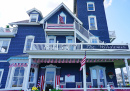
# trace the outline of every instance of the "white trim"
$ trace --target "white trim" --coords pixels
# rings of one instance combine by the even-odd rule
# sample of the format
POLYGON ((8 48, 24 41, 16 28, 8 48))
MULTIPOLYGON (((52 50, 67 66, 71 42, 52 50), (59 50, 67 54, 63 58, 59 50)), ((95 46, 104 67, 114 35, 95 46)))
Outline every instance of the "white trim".
POLYGON ((36 17, 36 21, 34 22, 38 22, 38 18, 39 14, 30 14, 30 17, 29 22, 31 22, 32 16, 35 16, 36 17))
POLYGON ((65 22, 64 22, 66 25, 66 14, 65 16, 64 12, 62 12, 58 15, 58 24, 60 24, 59 21, 59 15, 62 17, 65 17, 65 22))
MULTIPOLYGON (((7 50, 6 52, 0 52, 0 54, 7 53, 8 53, 9 48, 11 40, 10 38, 0 38, 0 41, 9 41, 8 45, 7 50)), ((3 43, 2 42, 2 44, 3 44, 3 43)))
POLYGON ((0 84, 1 84, 3 73, 4 71, 5 70, 0 68, 1 73, 0 78, 0 84))
POLYGON ((92 43, 92 40, 95 39, 97 40, 97 43, 99 43, 99 38, 97 37, 90 37, 89 42, 92 43))
POLYGON ((36 22, 31 22, 27 23, 8 23, 11 25, 40 25, 40 23, 36 22))
MULTIPOLYGON (((35 36, 31 35, 27 35, 29 36, 26 36, 24 47, 23 53, 26 53, 26 47, 28 38, 29 39, 33 39, 32 42, 33 44, 34 42, 34 40, 35 36)), ((30 47, 31 49, 31 46, 30 47)))
POLYGON ((93 2, 87 2, 87 11, 95 11, 95 3, 93 2), (88 4, 89 6, 89 4, 93 4, 93 10, 89 10, 88 4))
POLYGON ((49 18, 56 13, 59 9, 64 7, 70 14, 73 18, 74 18, 82 25, 83 24, 73 13, 64 3, 61 3, 61 4, 48 14, 45 18, 40 21, 41 25, 42 24, 49 18))
POLYGON ((72 39, 72 43, 76 43, 74 41, 74 37, 72 36, 66 36, 66 43, 68 43, 68 39, 72 39))
POLYGON ((96 16, 92 15, 89 15, 88 18, 89 26, 89 30, 98 30, 97 25, 97 23, 96 16), (95 28, 96 29, 91 29, 90 20, 90 18, 94 18, 95 28))
POLYGON ((56 36, 47 36, 46 40, 47 38, 46 42, 47 41, 48 44, 50 39, 54 39, 54 43, 56 43, 56 36))

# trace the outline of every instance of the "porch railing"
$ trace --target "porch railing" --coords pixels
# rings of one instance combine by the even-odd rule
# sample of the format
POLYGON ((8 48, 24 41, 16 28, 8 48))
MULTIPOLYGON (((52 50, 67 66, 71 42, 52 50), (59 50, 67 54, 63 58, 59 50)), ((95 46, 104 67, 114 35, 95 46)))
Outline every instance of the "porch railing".
POLYGON ((4 28, 0 27, 0 33, 16 33, 17 31, 17 27, 11 28, 4 28))
POLYGON ((58 51, 62 50, 71 51, 80 50, 84 50, 88 49, 93 50, 130 50, 129 47, 129 45, 127 44, 109 44, 111 43, 105 44, 101 43, 97 44, 81 43, 32 43, 30 51, 31 50, 43 51, 56 50, 60 50, 58 51))

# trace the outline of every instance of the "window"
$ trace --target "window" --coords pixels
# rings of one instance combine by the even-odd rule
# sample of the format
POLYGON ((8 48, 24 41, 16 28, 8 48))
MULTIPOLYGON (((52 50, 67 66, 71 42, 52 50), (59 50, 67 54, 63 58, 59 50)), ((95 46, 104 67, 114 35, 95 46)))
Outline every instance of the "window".
POLYGON ((15 70, 12 80, 12 87, 22 87, 23 86, 24 74, 25 70, 24 67, 17 67, 15 70))
POLYGON ((58 24, 66 24, 66 16, 62 11, 58 16, 58 24))
POLYGON ((66 43, 74 43, 74 37, 72 36, 67 36, 66 39, 66 43))
POLYGON ((34 36, 30 35, 31 36, 27 36, 25 42, 24 49, 24 54, 25 52, 25 51, 30 50, 31 46, 31 45, 34 41, 34 36))
POLYGON ((0 83, 1 83, 4 70, 5 69, 0 69, 0 83))
POLYGON ((90 15, 92 16, 88 16, 89 26, 89 30, 97 30, 97 25, 96 16, 90 15))
POLYGON ((36 73, 35 68, 31 68, 30 70, 29 81, 29 88, 33 87, 35 84, 35 79, 36 79, 35 75, 36 73))
POLYGON ((56 36, 48 36, 47 41, 47 43, 56 43, 56 36))
POLYGON ((87 10, 90 11, 95 11, 95 6, 94 2, 87 2, 87 10))
POLYGON ((30 22, 37 22, 38 20, 38 14, 31 14, 30 17, 30 22))
POLYGON ((95 67, 90 67, 91 77, 92 75, 91 80, 93 87, 100 87, 100 85, 103 85, 103 87, 107 87, 105 86, 107 85, 106 80, 105 67, 97 66, 93 66, 95 67))
POLYGON ((90 37, 90 43, 99 43, 99 38, 97 37, 90 37))
POLYGON ((0 53, 8 53, 8 51, 11 39, 0 39, 0 53))

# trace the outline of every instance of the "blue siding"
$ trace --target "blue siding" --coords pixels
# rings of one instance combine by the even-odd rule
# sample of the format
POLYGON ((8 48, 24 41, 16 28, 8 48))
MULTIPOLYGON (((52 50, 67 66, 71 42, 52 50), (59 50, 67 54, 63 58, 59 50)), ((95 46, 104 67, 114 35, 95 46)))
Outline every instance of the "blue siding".
POLYGON ((0 62, 0 69, 4 69, 4 71, 1 82, 2 86, 3 87, 0 87, 1 88, 5 88, 7 78, 9 69, 9 63, 7 62, 0 62))
POLYGON ((99 39, 107 43, 110 43, 107 24, 105 13, 103 2, 103 0, 77 0, 77 15, 79 19, 83 22, 83 26, 88 30, 89 29, 88 18, 89 15, 96 15, 97 23, 98 30, 90 30, 90 32, 97 36, 99 36, 99 39), (93 1, 95 4, 95 11, 87 11, 87 1, 93 1))
POLYGON ((56 36, 56 41, 59 41, 59 43, 66 43, 66 36, 56 36))
POLYGON ((12 38, 11 41, 8 53, 6 54, 0 54, 0 60, 6 60, 12 56, 19 55, 23 54, 24 45, 25 41, 27 35, 34 35, 35 37, 34 42, 37 43, 45 43, 45 35, 42 25, 37 25, 33 26, 35 25, 31 26, 32 25, 28 26, 30 25, 26 26, 21 26, 23 25, 19 26, 18 27, 18 31, 16 37, 12 38))
POLYGON ((58 22, 58 16, 61 12, 65 12, 64 13, 66 16, 66 23, 69 24, 73 24, 74 20, 74 18, 63 8, 58 11, 52 16, 47 20, 47 23, 52 23, 57 24, 58 22))

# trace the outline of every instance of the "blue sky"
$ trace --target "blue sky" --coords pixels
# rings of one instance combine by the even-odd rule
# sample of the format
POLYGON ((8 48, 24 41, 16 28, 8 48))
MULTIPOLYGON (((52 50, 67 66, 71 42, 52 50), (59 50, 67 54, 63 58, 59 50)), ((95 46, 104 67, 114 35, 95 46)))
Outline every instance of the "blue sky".
POLYGON ((112 2, 110 6, 106 8, 105 7, 107 20, 108 24, 108 27, 109 31, 114 31, 114 29, 116 33, 116 37, 117 37, 115 41, 112 43, 122 43, 120 42, 126 43, 130 43, 130 0, 112 0, 112 2))

